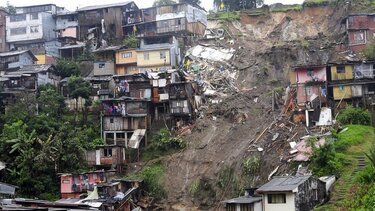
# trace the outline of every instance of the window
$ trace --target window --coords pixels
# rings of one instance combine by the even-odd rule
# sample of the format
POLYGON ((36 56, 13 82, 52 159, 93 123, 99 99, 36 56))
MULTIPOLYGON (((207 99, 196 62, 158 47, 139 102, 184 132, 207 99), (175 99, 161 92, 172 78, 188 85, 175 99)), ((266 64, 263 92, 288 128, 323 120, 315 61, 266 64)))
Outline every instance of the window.
POLYGON ((104 149, 104 156, 107 157, 112 157, 112 149, 110 148, 106 148, 108 149, 104 149))
POLYGON ((10 18, 10 22, 14 22, 25 21, 26 19, 26 14, 19 14, 15 15, 11 15, 10 18))
POLYGON ((312 87, 310 86, 305 86, 305 95, 307 96, 311 96, 313 93, 312 87))
POLYGON ((177 25, 181 25, 181 19, 178 19, 177 21, 177 25))
POLYGON ((30 19, 32 20, 36 20, 40 17, 38 17, 38 13, 31 13, 30 15, 30 19))
POLYGON ((357 41, 364 41, 364 33, 362 32, 358 32, 354 34, 354 40, 357 41))
POLYGON ((39 31, 39 26, 30 26, 30 33, 38 33, 39 31))
POLYGON ((125 52, 127 53, 122 53, 122 58, 131 58, 132 56, 132 52, 125 52))
POLYGON ((307 76, 308 76, 312 77, 314 74, 314 70, 312 68, 308 68, 307 71, 307 76))
POLYGON ((240 211, 254 211, 253 206, 253 204, 249 203, 251 204, 240 204, 240 211))
POLYGON ((114 123, 114 119, 112 118, 110 118, 110 123, 114 123))
POLYGON ((70 180, 63 180, 62 183, 65 184, 70 184, 70 180))
POLYGON ((338 65, 337 68, 337 73, 345 73, 345 65, 338 65))
POLYGON ((166 52, 165 51, 161 51, 160 54, 160 59, 166 59, 166 52))
POLYGON ((286 203, 286 194, 269 194, 267 195, 268 199, 268 203, 271 204, 275 204, 286 203))
POLYGON ((26 34, 26 27, 20 27, 16 28, 11 28, 10 30, 10 34, 13 35, 19 35, 26 34))
POLYGON ((143 55, 144 56, 144 60, 149 60, 149 53, 148 52, 144 52, 143 55))
POLYGON ((342 92, 345 90, 345 87, 342 85, 339 86, 339 91, 342 92))
POLYGON ((103 69, 104 67, 105 69, 105 63, 99 63, 99 68, 103 69))

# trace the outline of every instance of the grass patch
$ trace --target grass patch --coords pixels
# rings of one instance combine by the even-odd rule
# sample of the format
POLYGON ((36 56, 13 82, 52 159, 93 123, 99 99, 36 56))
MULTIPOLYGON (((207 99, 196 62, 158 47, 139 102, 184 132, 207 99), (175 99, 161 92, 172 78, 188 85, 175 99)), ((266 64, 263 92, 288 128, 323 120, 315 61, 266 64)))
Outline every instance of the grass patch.
POLYGON ((373 129, 371 126, 357 125, 347 125, 348 130, 342 133, 337 134, 337 140, 335 143, 335 147, 336 151, 343 152, 344 152, 351 146, 361 144, 365 142, 367 136, 373 136, 374 134, 373 129))
POLYGON ((231 22, 230 21, 240 20, 240 12, 238 11, 234 11, 232 12, 221 12, 217 13, 209 14, 207 18, 209 20, 218 20, 231 22))
POLYGON ((151 197, 155 198, 156 200, 160 200, 166 197, 166 192, 164 188, 164 177, 165 171, 164 167, 161 162, 156 162, 158 163, 155 163, 150 166, 145 167, 142 171, 132 175, 125 177, 125 179, 132 179, 143 180, 145 185, 145 189, 151 197))
POLYGON ((285 5, 281 4, 277 4, 276 6, 271 9, 271 12, 280 12, 297 11, 301 11, 303 8, 301 4, 285 5))
POLYGON ((333 3, 335 3, 338 1, 336 0, 305 0, 303 4, 303 6, 324 6, 329 5, 333 3))

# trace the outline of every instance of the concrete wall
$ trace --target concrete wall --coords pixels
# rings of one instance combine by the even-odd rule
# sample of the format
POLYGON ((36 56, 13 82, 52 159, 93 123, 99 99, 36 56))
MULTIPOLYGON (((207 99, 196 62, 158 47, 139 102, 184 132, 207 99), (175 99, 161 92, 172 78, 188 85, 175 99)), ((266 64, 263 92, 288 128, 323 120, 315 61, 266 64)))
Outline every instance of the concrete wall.
MULTIPOLYGON (((6 24, 7 34, 6 32, 7 37, 6 38, 7 42, 25 41, 27 40, 42 39, 43 37, 43 17, 42 13, 38 13, 38 19, 32 20, 31 15, 32 14, 26 14, 26 21, 10 22, 10 16, 6 16, 6 24), (22 34, 14 35, 11 34, 11 30, 16 28, 24 28, 26 29, 26 33, 22 34), (37 27, 38 31, 39 32, 31 32, 31 30, 35 28, 33 27, 37 27)), ((53 21, 51 14, 50 17, 53 21)))
POLYGON ((115 66, 114 62, 95 62, 94 65, 94 76, 109 75, 114 75, 115 71, 115 66))
POLYGON ((264 202, 264 210, 269 211, 295 211, 295 194, 291 192, 285 193, 286 195, 286 203, 281 204, 281 203, 276 204, 272 204, 268 203, 268 194, 264 194, 263 200, 264 202))
MULTIPOLYGON (((71 21, 70 19, 69 21, 69 17, 71 15, 65 15, 67 16, 57 16, 56 21, 56 29, 59 30, 65 29, 70 27, 74 27, 74 28, 78 26, 78 22, 76 17, 75 20, 71 21)), ((75 16, 74 14, 70 14, 73 16, 75 16)))
POLYGON ((0 9, 0 52, 4 52, 9 50, 9 46, 6 42, 6 17, 7 13, 4 11, 0 9))

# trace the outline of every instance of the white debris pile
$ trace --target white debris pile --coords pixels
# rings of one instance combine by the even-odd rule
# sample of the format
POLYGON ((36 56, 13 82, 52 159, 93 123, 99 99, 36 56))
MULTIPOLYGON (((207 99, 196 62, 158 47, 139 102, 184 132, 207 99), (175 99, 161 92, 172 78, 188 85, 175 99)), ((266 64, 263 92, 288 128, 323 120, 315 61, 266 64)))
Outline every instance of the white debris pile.
POLYGON ((235 86, 238 76, 238 70, 234 67, 226 63, 233 57, 234 53, 234 49, 226 49, 222 48, 218 49, 214 47, 207 47, 200 45, 188 49, 187 56, 185 61, 185 65, 187 70, 188 75, 190 75, 192 80, 197 81, 199 85, 203 87, 204 95, 211 97, 225 97, 229 93, 237 92, 240 90, 235 86))
POLYGON ((221 48, 218 49, 204 46, 200 45, 198 45, 189 49, 186 54, 188 56, 190 55, 194 57, 199 58, 205 59, 213 61, 220 61, 218 62, 226 61, 230 60, 233 56, 235 51, 233 48, 229 49, 221 48))

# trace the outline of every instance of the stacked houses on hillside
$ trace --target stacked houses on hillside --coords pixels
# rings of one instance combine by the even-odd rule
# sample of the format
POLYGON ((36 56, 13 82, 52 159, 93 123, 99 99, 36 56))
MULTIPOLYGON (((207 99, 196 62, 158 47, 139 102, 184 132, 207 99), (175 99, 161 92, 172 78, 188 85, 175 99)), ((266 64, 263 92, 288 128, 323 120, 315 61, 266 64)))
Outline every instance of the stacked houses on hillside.
MULTIPOLYGON (((369 13, 364 14, 352 14, 345 18, 342 23, 346 30, 346 43, 338 48, 341 53, 337 53, 327 64, 318 64, 303 66, 296 66, 291 73, 290 83, 291 85, 286 111, 291 107, 298 106, 304 109, 305 122, 307 126, 324 125, 328 125, 332 124, 334 114, 341 108, 345 107, 346 104, 351 104, 356 107, 362 107, 371 110, 374 114, 375 96, 375 61, 369 60, 364 56, 363 52, 368 45, 375 36, 375 14, 369 13), (295 98, 296 105, 290 102, 290 98, 295 98)), ((301 112, 297 112, 296 116, 301 115, 301 112)))

